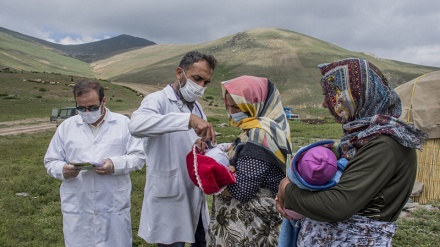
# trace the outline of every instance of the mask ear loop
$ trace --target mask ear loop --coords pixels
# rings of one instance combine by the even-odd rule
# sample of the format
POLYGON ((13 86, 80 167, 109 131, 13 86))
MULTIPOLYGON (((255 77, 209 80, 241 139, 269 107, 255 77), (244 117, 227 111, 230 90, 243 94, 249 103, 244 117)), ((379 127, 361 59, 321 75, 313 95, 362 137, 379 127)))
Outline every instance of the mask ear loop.
MULTIPOLYGON (((182 68, 181 67, 184 76, 187 81, 188 79, 186 75, 185 70, 182 68)), ((182 87, 183 88, 181 84, 181 79, 183 78, 181 78, 177 81, 179 81, 179 88, 180 86, 179 91, 182 87)))
POLYGON ((182 89, 183 88, 181 84, 181 77, 179 80, 178 78, 179 86, 178 90, 182 89))
MULTIPOLYGON (((179 96, 179 95, 175 90, 175 94, 177 99, 177 104, 180 111, 183 112, 183 105, 181 97, 182 97, 184 96, 179 96)), ((178 80, 179 84, 179 88, 176 90, 180 92, 181 89, 183 88, 181 84, 181 79, 183 78, 179 78, 178 80)), ((185 72, 183 68, 181 68, 184 75, 185 75, 185 72)))

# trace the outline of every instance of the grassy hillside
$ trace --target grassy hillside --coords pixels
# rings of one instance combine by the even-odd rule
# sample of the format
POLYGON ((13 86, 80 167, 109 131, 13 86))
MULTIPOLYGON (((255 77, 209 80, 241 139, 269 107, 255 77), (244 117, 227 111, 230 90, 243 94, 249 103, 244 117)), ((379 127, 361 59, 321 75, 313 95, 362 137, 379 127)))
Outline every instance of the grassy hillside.
POLYGON ((113 55, 129 51, 129 50, 136 49, 146 46, 154 45, 155 43, 151 41, 144 39, 127 35, 120 35, 115 37, 107 39, 94 42, 76 45, 58 45, 58 49, 64 52, 65 55, 75 58, 88 63, 95 61, 95 60, 104 59, 113 55))
POLYGON ((89 63, 96 60, 102 59, 134 49, 156 44, 155 42, 145 39, 124 34, 114 37, 98 41, 76 45, 64 45, 50 42, 23 34, 4 28, 0 27, 0 32, 11 36, 17 39, 39 45, 41 45, 46 49, 48 49, 60 54, 70 57, 89 63))
POLYGON ((397 86, 418 76, 439 69, 431 67, 422 66, 377 58, 368 54, 350 51, 323 41, 291 31, 271 28, 261 28, 235 34, 208 43, 193 45, 158 45, 144 48, 122 54, 103 60, 92 63, 95 72, 99 78, 105 78, 114 81, 125 81, 150 84, 164 84, 172 82, 175 78, 174 71, 179 61, 185 52, 192 50, 198 50, 214 55, 219 61, 213 79, 214 83, 210 86, 213 92, 219 92, 218 82, 246 74, 270 78, 281 91, 284 104, 297 108, 320 105, 322 91, 319 86, 320 74, 317 65, 322 63, 329 62, 349 57, 357 57, 369 60, 382 70, 393 86, 397 86))
POLYGON ((161 84, 167 81, 172 81, 175 76, 173 74, 181 58, 187 51, 199 49, 200 45, 153 45, 114 56, 110 58, 91 63, 94 71, 99 78, 108 79, 115 81, 141 82, 145 82, 148 84, 161 84))
MULTIPOLYGON (((163 86, 175 80, 175 70, 182 56, 190 50, 197 50, 214 55, 219 61, 213 77, 213 82, 206 91, 205 96, 206 105, 214 112, 223 112, 221 105, 219 82, 243 75, 254 75, 268 78, 276 84, 281 93, 283 105, 294 107, 296 112, 300 109, 319 106, 322 99, 319 81, 321 77, 317 65, 323 63, 330 62, 349 57, 357 57, 366 59, 372 62, 381 69, 394 87, 419 76, 440 69, 432 67, 423 66, 378 58, 370 54, 350 51, 326 42, 288 30, 269 28, 260 28, 239 33, 206 43, 185 45, 173 44, 153 45, 129 51, 89 64, 60 55, 48 49, 46 44, 37 44, 38 40, 12 32, 7 32, 0 30, 0 69, 11 68, 22 70, 64 74, 109 80, 113 82, 132 82, 147 85, 156 85, 163 86)), ((110 56, 112 53, 102 41, 78 46, 74 48, 100 48, 103 56, 110 56)), ((107 39, 106 44, 113 47, 115 43, 107 39)))
MULTIPOLYGON (((19 72, 9 73, 4 72, 0 72, 0 122, 6 121, 27 119, 28 118, 36 118, 47 117, 48 121, 52 108, 57 108, 75 106, 72 93, 72 88, 69 83, 87 79, 84 77, 72 76, 53 73, 19 72)), ((100 82, 106 89, 105 93, 108 98, 107 105, 112 111, 131 113, 132 110, 137 108, 141 102, 142 98, 137 97, 136 93, 126 88, 101 80, 100 82)))
POLYGON ((94 74, 89 64, 76 59, 63 56, 40 45, 33 42, 23 40, 15 38, 12 36, 2 32, 0 32, 0 69, 11 68, 18 70, 46 72, 61 73, 71 75, 94 77, 94 74))

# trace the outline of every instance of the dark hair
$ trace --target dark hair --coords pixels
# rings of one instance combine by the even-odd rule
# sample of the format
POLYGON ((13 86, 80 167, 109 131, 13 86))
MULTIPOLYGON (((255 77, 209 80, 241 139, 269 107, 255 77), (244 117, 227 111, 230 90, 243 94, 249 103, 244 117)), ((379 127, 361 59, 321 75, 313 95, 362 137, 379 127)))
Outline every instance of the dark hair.
POLYGON ((89 80, 85 80, 86 81, 77 82, 73 88, 74 99, 75 98, 79 97, 82 95, 91 91, 92 90, 97 92, 99 97, 99 100, 101 103, 104 97, 104 88, 97 82, 89 80))
POLYGON ((202 60, 208 61, 207 62, 212 70, 214 70, 217 62, 213 55, 210 55, 204 54, 198 51, 191 51, 187 53, 186 53, 179 63, 179 67, 180 67, 185 70, 188 70, 189 67, 195 63, 202 60))

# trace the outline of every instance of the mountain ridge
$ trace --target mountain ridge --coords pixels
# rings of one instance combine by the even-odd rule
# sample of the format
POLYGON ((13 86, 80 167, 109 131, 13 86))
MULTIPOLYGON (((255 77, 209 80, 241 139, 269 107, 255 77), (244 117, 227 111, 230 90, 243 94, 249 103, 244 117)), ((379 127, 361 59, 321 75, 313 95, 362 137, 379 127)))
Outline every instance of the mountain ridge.
MULTIPOLYGON (((185 53, 192 50, 198 50, 215 56, 218 61, 211 83, 205 94, 217 98, 220 87, 219 82, 243 75, 251 75, 269 78, 279 89, 286 104, 298 107, 317 106, 320 102, 322 93, 319 84, 321 76, 317 65, 350 57, 356 57, 368 60, 380 68, 393 87, 400 85, 423 74, 437 70, 440 68, 407 63, 379 58, 366 52, 359 52, 351 51, 327 42, 289 30, 274 28, 259 28, 240 32, 201 44, 155 44, 120 52, 112 53, 104 49, 104 58, 88 63, 75 59, 68 60, 64 57, 56 56, 48 51, 43 55, 35 53, 36 45, 27 43, 20 39, 21 47, 14 47, 12 38, 0 31, 0 67, 10 67, 16 69, 22 69, 30 56, 34 59, 32 64, 27 65, 26 70, 31 70, 67 73, 71 67, 79 68, 72 72, 107 80, 164 86, 176 80, 174 72, 180 60, 185 53), (50 55, 56 57, 51 60, 46 58, 50 55), (7 40, 2 43, 2 37, 7 40), (14 56, 19 58, 14 60, 14 56)), ((87 47, 99 46, 100 41, 87 47)))
POLYGON ((120 35, 106 39, 82 44, 70 45, 66 45, 54 43, 17 32, 4 28, 0 27, 0 32, 6 33, 18 39, 32 42, 43 46, 59 54, 77 59, 89 63, 97 60, 104 59, 108 57, 135 49, 156 44, 155 42, 145 39, 125 34, 120 35))
POLYGON ((104 78, 113 81, 122 81, 156 85, 165 85, 175 80, 175 75, 172 73, 185 52, 192 50, 198 50, 215 56, 219 62, 216 68, 212 79, 214 83, 205 91, 214 97, 219 88, 218 82, 231 79, 244 74, 269 78, 279 89, 286 104, 303 107, 319 105, 322 93, 319 83, 321 76, 317 65, 350 57, 357 57, 368 60, 380 68, 394 87, 423 74, 438 69, 433 67, 410 64, 392 60, 382 59, 363 52, 353 52, 324 41, 289 30, 273 28, 259 28, 241 32, 206 43, 193 45, 163 45, 159 44, 153 47, 146 47, 118 55, 91 63, 93 69, 99 78, 104 78))

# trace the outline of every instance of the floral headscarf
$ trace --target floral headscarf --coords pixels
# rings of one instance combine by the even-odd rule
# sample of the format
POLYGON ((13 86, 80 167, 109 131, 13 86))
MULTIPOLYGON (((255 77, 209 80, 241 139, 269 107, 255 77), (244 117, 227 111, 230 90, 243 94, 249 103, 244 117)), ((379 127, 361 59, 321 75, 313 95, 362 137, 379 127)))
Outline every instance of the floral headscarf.
POLYGON ((414 148, 421 149, 424 141, 427 137, 425 133, 414 127, 398 119, 402 111, 401 102, 399 97, 378 68, 369 62, 365 60, 354 58, 350 58, 331 63, 318 65, 323 76, 321 83, 326 102, 331 113, 335 119, 343 124, 343 131, 344 135, 339 146, 339 151, 344 157, 348 159, 352 158, 358 149, 373 139, 381 135, 387 135, 392 137, 404 146, 414 148))
MULTIPOLYGON (((236 104, 243 112, 247 112, 250 116, 237 123, 231 119, 230 124, 239 127, 244 131, 239 136, 241 145, 247 142, 251 142, 260 146, 273 153, 279 162, 279 165, 285 169, 285 165, 289 162, 289 158, 291 153, 290 128, 284 113, 279 92, 273 83, 266 78, 250 76, 243 76, 227 81, 221 82, 223 98, 228 92, 236 104)), ((234 157, 236 148, 229 153, 229 157, 234 157)))

